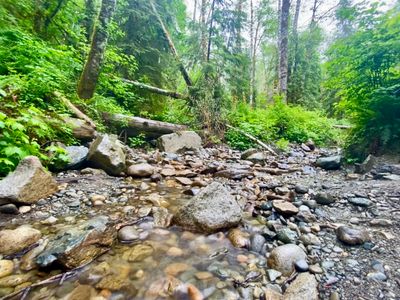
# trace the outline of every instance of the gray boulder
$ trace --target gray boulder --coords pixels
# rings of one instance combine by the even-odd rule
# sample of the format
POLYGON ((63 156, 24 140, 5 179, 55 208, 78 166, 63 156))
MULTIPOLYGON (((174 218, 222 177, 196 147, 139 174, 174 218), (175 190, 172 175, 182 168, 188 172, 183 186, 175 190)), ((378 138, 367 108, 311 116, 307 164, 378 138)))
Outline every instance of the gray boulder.
POLYGON ((15 171, 10 174, 0 182, 0 205, 11 203, 23 203, 32 204, 38 201, 39 199, 47 197, 58 191, 58 185, 51 175, 51 174, 46 171, 37 157, 33 156, 29 156, 22 159, 15 171))
POLYGON ((100 168, 107 172, 110 175, 117 176, 121 174, 126 169, 125 160, 126 158, 122 143, 117 139, 117 136, 113 135, 109 135, 105 134, 97 137, 90 147, 87 159, 89 163, 95 167, 100 168))
POLYGON ((202 190, 195 196, 184 206, 180 208, 174 218, 174 223, 178 224, 186 229, 194 231, 210 233, 236 226, 240 221, 242 212, 240 206, 231 194, 226 189, 223 185, 217 182, 214 182, 202 190))
POLYGON ((36 259, 36 263, 41 267, 47 267, 55 263, 57 263, 69 269, 75 268, 90 262, 97 257, 109 250, 116 237, 116 228, 110 224, 108 217, 100 216, 86 222, 79 226, 75 226, 65 230, 56 235, 48 244, 44 252, 41 253, 36 259))
POLYGON ((340 169, 342 157, 339 154, 338 156, 324 157, 317 159, 316 164, 319 167, 326 170, 336 170, 340 169))
POLYGON ((157 144, 160 150, 164 152, 173 153, 177 153, 186 151, 191 150, 195 150, 201 148, 202 144, 201 138, 196 132, 190 131, 181 131, 175 133, 167 134, 162 136, 157 140, 157 144))
POLYGON ((84 163, 88 155, 89 151, 90 150, 86 147, 82 146, 69 146, 65 148, 65 149, 67 153, 69 160, 68 164, 65 167, 65 169, 79 169, 84 163))

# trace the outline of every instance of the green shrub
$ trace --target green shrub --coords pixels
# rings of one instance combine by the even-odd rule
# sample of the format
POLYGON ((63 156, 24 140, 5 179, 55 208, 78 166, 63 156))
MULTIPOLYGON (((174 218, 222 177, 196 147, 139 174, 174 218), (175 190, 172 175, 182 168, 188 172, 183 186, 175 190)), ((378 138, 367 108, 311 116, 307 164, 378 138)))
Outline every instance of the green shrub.
MULTIPOLYGON (((324 117, 322 113, 317 111, 308 111, 301 107, 297 106, 289 106, 284 104, 278 98, 275 103, 264 109, 253 109, 245 104, 240 104, 229 114, 229 122, 234 126, 254 136, 262 141, 271 142, 278 142, 281 148, 286 148, 289 142, 301 143, 311 139, 318 145, 326 145, 338 142, 340 141, 340 135, 338 130, 333 129, 334 120, 324 117)), ((233 130, 228 130, 225 136, 228 143, 233 147, 243 150, 255 146, 253 142, 238 132, 233 130)))

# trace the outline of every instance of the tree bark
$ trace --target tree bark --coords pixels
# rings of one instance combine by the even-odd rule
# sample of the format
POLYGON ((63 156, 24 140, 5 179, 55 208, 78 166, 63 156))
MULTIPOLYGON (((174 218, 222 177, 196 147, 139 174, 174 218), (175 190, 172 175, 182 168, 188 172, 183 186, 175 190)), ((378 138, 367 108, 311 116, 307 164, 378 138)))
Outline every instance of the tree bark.
POLYGON ((84 68, 79 81, 77 93, 80 98, 85 99, 89 99, 93 97, 98 80, 102 63, 103 61, 108 38, 108 28, 116 6, 116 0, 103 0, 99 16, 98 23, 93 34, 91 48, 84 68))
POLYGON ((293 35, 294 49, 292 65, 290 72, 290 74, 295 74, 297 71, 297 65, 299 57, 298 56, 298 22, 300 13, 301 1, 302 0, 297 0, 296 4, 295 13, 293 24, 293 35))
POLYGON ((120 130, 124 130, 128 137, 136 136, 142 133, 146 135, 146 137, 151 138, 157 138, 162 135, 172 133, 178 131, 187 130, 187 126, 158 121, 146 119, 138 117, 127 116, 120 114, 115 114, 103 113, 103 118, 108 124, 118 128, 120 130))
POLYGON ((170 91, 151 86, 146 84, 135 81, 130 80, 126 79, 121 79, 125 82, 129 84, 131 84, 141 89, 147 90, 147 91, 161 95, 166 96, 177 99, 188 100, 189 100, 189 96, 185 95, 172 91, 170 91))
POLYGON ((211 12, 210 22, 209 31, 208 39, 207 56, 207 62, 211 61, 210 60, 211 50, 212 41, 213 27, 215 4, 216 0, 214 0, 212 1, 211 12))
POLYGON ((193 19, 194 23, 196 21, 197 13, 197 0, 195 0, 194 3, 193 19))
POLYGON ((251 54, 250 59, 251 59, 250 68, 250 88, 249 103, 252 107, 253 106, 255 85, 255 57, 254 53, 255 53, 254 49, 256 45, 255 40, 254 26, 255 22, 254 17, 254 9, 253 0, 250 0, 250 50, 251 54))
POLYGON ((288 27, 290 4, 290 0, 282 0, 282 4, 280 22, 280 28, 279 57, 279 90, 285 101, 286 101, 287 95, 288 71, 288 27))
POLYGON ((84 26, 86 31, 85 33, 87 41, 90 42, 91 40, 91 36, 93 32, 94 22, 96 17, 95 0, 85 0, 85 13, 84 26))
POLYGON ((179 66, 180 71, 188 87, 191 87, 193 84, 188 73, 181 60, 179 56, 175 46, 169 33, 159 13, 158 12, 156 7, 153 1, 150 1, 150 4, 155 15, 158 21, 159 22, 170 49, 173 55, 177 61, 179 66))
POLYGON ((203 62, 207 60, 207 44, 208 46, 207 37, 207 24, 206 26, 207 20, 207 16, 206 18, 207 10, 207 0, 201 0, 200 20, 201 24, 200 23, 201 29, 201 57, 203 62))

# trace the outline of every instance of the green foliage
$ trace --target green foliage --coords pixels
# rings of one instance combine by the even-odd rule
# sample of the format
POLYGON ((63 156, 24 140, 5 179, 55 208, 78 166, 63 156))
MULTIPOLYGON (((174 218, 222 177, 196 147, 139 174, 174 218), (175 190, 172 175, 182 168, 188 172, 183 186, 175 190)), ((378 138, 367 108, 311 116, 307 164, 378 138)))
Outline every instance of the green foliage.
POLYGON ((146 143, 145 135, 141 133, 142 134, 136 135, 138 136, 128 138, 128 143, 131 148, 138 148, 143 147, 146 143))
POLYGON ((349 117, 355 127, 348 141, 348 151, 350 155, 362 157, 370 153, 376 153, 382 150, 388 149, 400 142, 400 133, 399 129, 400 119, 399 113, 400 109, 400 43, 399 39, 400 33, 400 6, 398 5, 393 9, 383 16, 377 17, 373 9, 368 10, 362 14, 362 21, 357 31, 352 35, 337 41, 329 50, 329 60, 327 67, 329 77, 325 87, 335 92, 334 97, 339 100, 336 106, 338 111, 349 117))
MULTIPOLYGON (((286 148, 288 142, 295 142, 299 143, 304 142, 310 139, 319 145, 326 145, 340 141, 340 137, 338 131, 332 129, 333 121, 323 116, 323 114, 317 111, 307 111, 303 108, 298 106, 289 106, 285 105, 278 99, 275 104, 271 105, 264 109, 252 109, 243 104, 239 105, 235 110, 230 113, 229 118, 231 124, 265 142, 278 142, 279 148, 286 148)), ((229 130, 225 136, 229 144, 234 147, 243 150, 256 145, 254 143, 239 133, 229 130)))

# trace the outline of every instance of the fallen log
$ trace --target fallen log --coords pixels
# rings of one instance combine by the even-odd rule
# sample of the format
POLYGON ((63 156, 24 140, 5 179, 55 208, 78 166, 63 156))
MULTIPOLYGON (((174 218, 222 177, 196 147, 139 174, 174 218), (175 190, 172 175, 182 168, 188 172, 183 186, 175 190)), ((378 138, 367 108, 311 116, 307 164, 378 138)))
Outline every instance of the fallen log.
POLYGON ((226 126, 231 129, 237 131, 246 137, 255 142, 265 149, 271 154, 276 156, 277 154, 273 149, 258 139, 251 135, 247 133, 242 130, 232 126, 228 124, 226 126))
POLYGON ((93 140, 97 135, 97 131, 85 121, 84 120, 70 117, 63 117, 63 119, 72 129, 73 135, 76 139, 87 142, 93 140))
POLYGON ((185 95, 172 91, 162 89, 152 86, 136 81, 126 79, 122 79, 122 81, 126 83, 131 84, 141 89, 147 90, 147 91, 161 95, 162 95, 177 99, 188 100, 190 96, 185 95))
POLYGON ((121 131, 124 131, 127 136, 130 137, 136 136, 140 134, 145 134, 146 137, 151 139, 160 137, 162 135, 171 133, 179 131, 187 130, 187 126, 152 120, 138 117, 128 116, 120 114, 115 114, 103 113, 102 115, 104 120, 107 124, 116 128, 121 131))
POLYGON ((346 125, 334 125, 331 127, 339 129, 352 129, 353 127, 354 126, 346 125))

